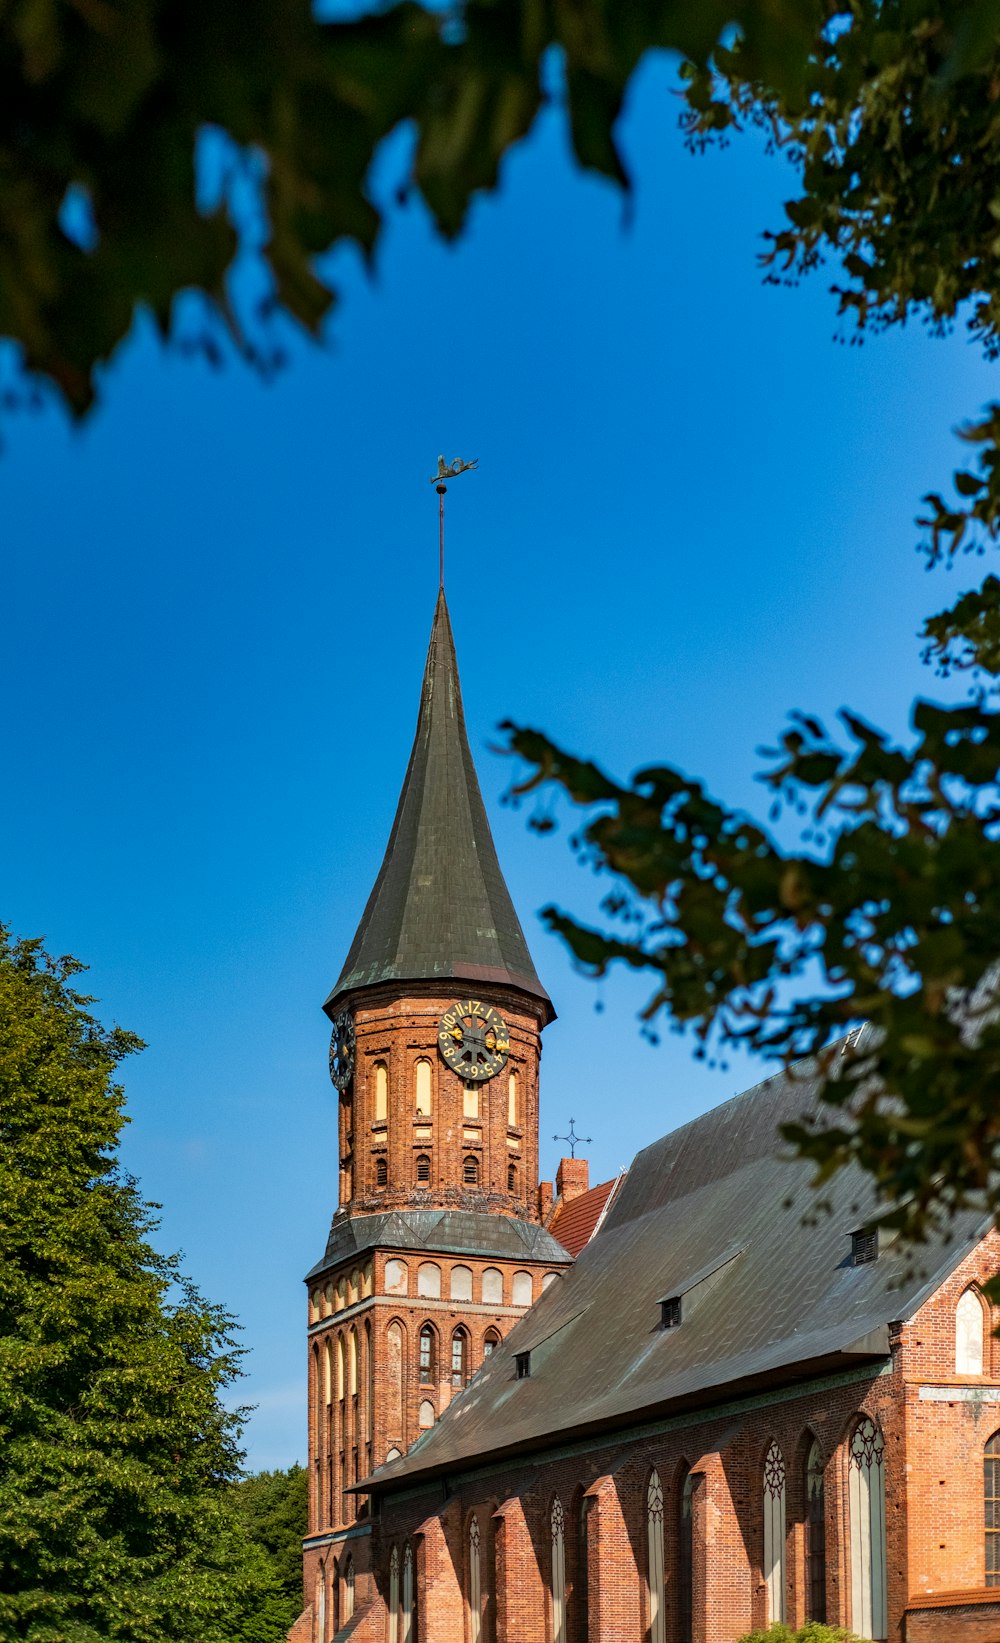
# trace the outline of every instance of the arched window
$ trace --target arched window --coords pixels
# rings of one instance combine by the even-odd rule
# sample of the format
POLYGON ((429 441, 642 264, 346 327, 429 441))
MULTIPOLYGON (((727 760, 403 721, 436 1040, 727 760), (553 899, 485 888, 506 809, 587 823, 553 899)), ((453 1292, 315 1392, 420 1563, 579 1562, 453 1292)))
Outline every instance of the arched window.
POLYGON ((376 1186, 383 1187, 388 1184, 388 1166, 387 1159, 383 1156, 379 1156, 376 1161, 376 1186))
MULTIPOLYGON (((399 1568, 399 1556, 397 1547, 393 1546, 390 1556, 389 1565, 388 1624, 388 1643, 399 1643, 400 1603, 399 1568)), ((320 1643, 326 1643, 321 1634, 320 1643)))
POLYGON ((371 1321, 366 1319, 364 1326, 364 1338, 366 1373, 366 1435, 370 1444, 374 1434, 375 1386, 375 1362, 372 1347, 371 1321))
POLYGON ((499 1269, 488 1268, 483 1271, 482 1282, 482 1299, 484 1304, 491 1305, 503 1305, 503 1277, 499 1269))
POLYGON ((469 1635, 470 1643, 478 1643, 481 1632, 482 1609, 481 1600, 482 1594, 480 1548, 480 1533, 478 1519, 474 1516, 470 1519, 468 1545, 469 1583, 469 1635))
POLYGON ((989 1438, 984 1451, 984 1510, 985 1532, 985 1583, 987 1587, 1000 1586, 1000 1431, 989 1438))
POLYGON ((418 1423, 421 1430, 426 1430, 433 1426, 435 1418, 435 1412, 433 1403, 430 1400, 426 1399, 419 1404, 418 1419, 418 1423))
POLYGON ((517 1167, 515 1163, 511 1162, 508 1167, 508 1192, 512 1193, 516 1193, 518 1188, 518 1178, 517 1167))
POLYGON ((678 1643, 692 1643, 693 1629, 693 1498, 694 1476, 689 1470, 683 1477, 680 1490, 677 1557, 678 1565, 678 1643))
POLYGON ((334 1288, 332 1282, 328 1282, 324 1289, 321 1301, 321 1315, 325 1317, 330 1315, 333 1310, 333 1302, 334 1288))
POLYGON ((336 1375, 337 1397, 341 1401, 345 1395, 345 1365, 343 1336, 338 1334, 336 1346, 336 1375))
POLYGON ((666 1643, 666 1618, 664 1604, 665 1573, 664 1556, 663 1491, 655 1468, 650 1476, 647 1488, 646 1516, 647 1522, 647 1567, 649 1610, 649 1643, 666 1643))
POLYGON ((412 1548, 407 1544, 403 1561, 400 1638, 398 1643, 416 1643, 415 1634, 414 1570, 412 1548))
POLYGON ((512 1285, 512 1302, 515 1307, 527 1307, 531 1305, 533 1297, 532 1277, 530 1273, 523 1271, 514 1273, 512 1285))
POLYGON ((438 1300, 441 1296, 441 1268, 434 1262, 424 1262, 419 1265, 417 1272, 417 1295, 438 1300))
POLYGON ((956 1309, 955 1369, 957 1374, 982 1375, 984 1360, 984 1317, 983 1306, 975 1289, 967 1288, 961 1296, 956 1309))
POLYGON ((348 1342, 348 1391, 354 1397, 358 1391, 358 1339, 356 1330, 352 1327, 350 1331, 348 1342))
POLYGON ((450 1295, 453 1300, 472 1301, 472 1285, 473 1277, 471 1269, 464 1265, 457 1265, 452 1268, 450 1276, 450 1295))
POLYGON ((385 1291, 390 1294, 407 1294, 407 1285, 408 1271, 406 1262, 394 1258, 386 1262, 384 1277, 385 1291))
POLYGON ((375 1081, 374 1118, 377 1123, 387 1120, 388 1096, 388 1077, 386 1064, 381 1061, 375 1063, 374 1073, 375 1081))
POLYGON ((417 1060, 415 1072, 415 1110, 418 1117, 430 1117, 432 1113, 432 1073, 431 1062, 425 1059, 417 1060))
POLYGON ((518 1081, 516 1072, 511 1072, 508 1077, 508 1127, 517 1127, 519 1121, 518 1116, 518 1081))
POLYGON ((564 1529, 564 1515, 561 1503, 558 1496, 553 1503, 550 1522, 551 1532, 551 1592, 552 1614, 552 1643, 566 1643, 565 1558, 564 1529))
POLYGON ((880 1427, 870 1417, 861 1417, 855 1426, 849 1446, 849 1494, 851 1541, 851 1589, 852 1599, 851 1626, 860 1636, 883 1641, 887 1636, 884 1442, 880 1427))
POLYGON ((325 1566, 321 1560, 316 1585, 316 1605, 318 1621, 318 1630, 320 1639, 325 1639, 326 1625, 326 1570, 325 1566))
POLYGON ((772 1441, 765 1456, 763 1482, 763 1504, 764 1552, 763 1571, 767 1596, 767 1618, 769 1623, 783 1623, 785 1618, 785 1468, 782 1453, 776 1442, 772 1441))
POLYGON ((436 1348, 436 1333, 431 1325, 426 1324, 420 1329, 419 1340, 419 1379, 422 1384, 435 1384, 437 1379, 436 1348))
POLYGON ((428 1155, 424 1154, 419 1154, 416 1159, 416 1179, 418 1183, 429 1183, 430 1179, 430 1159, 428 1155))
POLYGON ((353 1617, 355 1609, 355 1575, 353 1559, 349 1553, 344 1567, 343 1580, 343 1595, 341 1611, 341 1622, 345 1622, 353 1617))
POLYGON ((810 1445, 806 1459, 804 1486, 805 1509, 806 1613, 808 1619, 819 1622, 826 1622, 826 1607, 825 1506, 824 1458, 818 1442, 814 1439, 810 1445))
POLYGON ((322 1353, 322 1361, 323 1401, 328 1406, 332 1401, 333 1367, 333 1343, 331 1337, 327 1336, 322 1353))
POLYGON ((500 1343, 500 1337, 497 1331, 490 1329, 486 1334, 484 1340, 483 1351, 484 1359, 489 1358, 500 1343))
POLYGON ((479 1165, 478 1158, 474 1155, 467 1155, 464 1160, 463 1167, 463 1181, 465 1185, 479 1186, 479 1165))
POLYGON ((393 1446, 387 1451, 386 1458, 386 1464, 401 1457, 401 1452, 397 1447, 393 1446))
POLYGON ((580 1643, 587 1643, 589 1636, 589 1555, 588 1520, 594 1497, 584 1494, 580 1500, 577 1523, 577 1559, 572 1604, 575 1621, 573 1633, 580 1643))
POLYGON ((454 1331, 451 1346, 451 1384, 453 1388, 463 1388, 468 1380, 468 1337, 464 1329, 459 1328, 454 1331))

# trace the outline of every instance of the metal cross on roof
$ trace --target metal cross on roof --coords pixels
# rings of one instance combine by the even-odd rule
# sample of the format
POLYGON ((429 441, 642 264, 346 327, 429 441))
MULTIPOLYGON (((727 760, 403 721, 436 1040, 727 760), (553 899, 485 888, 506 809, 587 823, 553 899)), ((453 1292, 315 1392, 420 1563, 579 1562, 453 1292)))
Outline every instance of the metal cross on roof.
POLYGON ((456 477, 466 471, 475 470, 478 466, 478 459, 465 460, 455 459, 449 466, 442 455, 438 455, 438 472, 430 478, 430 483, 435 484, 439 498, 439 585, 442 589, 444 585, 444 498, 447 488, 445 481, 456 477))
POLYGON ((553 1140, 565 1141, 571 1148, 571 1159, 575 1159, 575 1145, 591 1144, 593 1138, 576 1136, 574 1128, 575 1120, 572 1116, 569 1122, 569 1133, 565 1136, 554 1135, 553 1140))

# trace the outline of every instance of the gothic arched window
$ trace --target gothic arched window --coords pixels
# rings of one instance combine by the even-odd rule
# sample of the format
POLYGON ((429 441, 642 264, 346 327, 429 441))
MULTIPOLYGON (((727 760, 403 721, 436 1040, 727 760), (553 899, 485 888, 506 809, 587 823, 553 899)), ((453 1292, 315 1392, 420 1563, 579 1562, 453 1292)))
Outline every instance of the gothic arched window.
POLYGON ((887 1636, 884 1441, 878 1424, 866 1416, 860 1418, 854 1428, 849 1447, 849 1496, 851 1539, 851 1628, 865 1638, 883 1641, 887 1636))
POLYGON ((430 1324, 423 1324, 419 1336, 419 1379, 422 1384, 434 1384, 437 1379, 436 1348, 437 1342, 436 1333, 430 1324))
POLYGON ((463 1165, 463 1181, 465 1185, 479 1186, 479 1164, 477 1156, 469 1154, 465 1157, 463 1165))
POLYGON ((417 1116, 429 1118, 432 1113, 432 1073, 431 1062, 426 1059, 421 1059, 416 1062, 415 1077, 415 1108, 417 1116))
POLYGON ((955 1374, 982 1375, 984 1359, 984 1317, 983 1306, 975 1289, 967 1288, 960 1297, 956 1309, 955 1374))
POLYGON ((356 1330, 352 1327, 348 1339, 348 1389, 351 1396, 356 1396, 358 1391, 358 1339, 356 1330))
POLYGON ((429 1183, 430 1179, 430 1159, 428 1155, 424 1154, 419 1154, 416 1159, 416 1179, 418 1183, 429 1183))
MULTIPOLYGON (((389 1565, 388 1624, 388 1643, 399 1643, 400 1603, 399 1570, 399 1560, 398 1547, 393 1546, 390 1556, 389 1565)), ((321 1639, 321 1643, 326 1641, 321 1639)))
POLYGON ((469 1611, 469 1635, 470 1643, 478 1643, 481 1634, 482 1608, 482 1595, 480 1541, 480 1531, 477 1518, 473 1516, 470 1521, 468 1543, 469 1587, 468 1601, 469 1611))
POLYGON ((810 1445, 806 1459, 804 1485, 805 1509, 806 1613, 808 1619, 819 1622, 826 1622, 825 1490, 824 1459, 818 1442, 814 1439, 810 1445))
POLYGON ((468 1337, 464 1329, 458 1327, 453 1334, 451 1345, 451 1384, 453 1388, 463 1388, 468 1380, 468 1337))
POLYGON ((386 1121, 388 1105, 388 1077, 386 1064, 380 1061, 374 1065, 375 1081, 374 1118, 376 1122, 386 1121))
POLYGON ((416 1643, 415 1632, 415 1607, 414 1570, 412 1548, 407 1544, 403 1561, 400 1637, 399 1643, 416 1643))
POLYGON ((664 1602, 665 1577, 664 1556, 663 1491, 658 1475, 654 1468, 648 1481, 646 1508, 648 1601, 649 1605, 649 1643, 666 1643, 666 1616, 664 1602))
POLYGON ((564 1530, 564 1515, 561 1503, 558 1496, 553 1503, 550 1520, 551 1536, 551 1592, 552 1614, 552 1643, 566 1643, 565 1555, 564 1530))
POLYGON ((355 1609, 355 1575, 353 1559, 349 1553, 344 1567, 343 1584, 343 1596, 341 1612, 341 1622, 345 1622, 353 1617, 355 1609))
POLYGON ((689 1471, 684 1475, 680 1490, 677 1557, 678 1573, 678 1643, 692 1643, 693 1629, 693 1499, 694 1475, 689 1471))
POLYGON ((763 1504, 764 1552, 763 1571, 767 1596, 767 1618, 769 1623, 783 1623, 785 1619, 785 1468, 782 1453, 777 1443, 772 1441, 765 1456, 763 1482, 763 1504))
POLYGON ((488 1330, 484 1339, 483 1351, 484 1359, 489 1358, 500 1343, 500 1335, 494 1330, 488 1330))
POLYGON ((508 1078, 508 1127, 517 1127, 519 1121, 518 1116, 518 1081, 516 1072, 510 1072, 508 1078))
POLYGON ((1000 1586, 1000 1431, 989 1438, 984 1451, 984 1514, 985 1536, 985 1584, 989 1587, 1000 1586))

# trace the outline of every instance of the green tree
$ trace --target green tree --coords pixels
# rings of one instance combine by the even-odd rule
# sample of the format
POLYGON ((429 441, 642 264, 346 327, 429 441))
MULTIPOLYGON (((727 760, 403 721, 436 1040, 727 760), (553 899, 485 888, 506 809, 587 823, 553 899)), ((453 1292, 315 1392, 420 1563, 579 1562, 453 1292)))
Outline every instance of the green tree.
POLYGON ((263 1554, 250 1543, 232 1506, 230 1484, 238 1472, 240 1417, 223 1408, 219 1395, 239 1373, 230 1317, 201 1298, 173 1258, 159 1255, 149 1241, 156 1221, 116 1159, 124 1095, 113 1076, 122 1058, 140 1046, 132 1034, 102 1028, 72 984, 82 965, 0 932, 0 1637, 34 1643, 93 1643, 113 1637, 129 1643, 233 1643, 280 1643, 284 1621, 281 1593, 263 1554))
MULTIPOLYGON (((277 359, 271 320, 279 313, 317 334, 333 296, 316 271, 316 256, 346 239, 374 255, 383 222, 364 185, 380 142, 403 125, 413 134, 412 166, 400 192, 420 194, 442 234, 458 235, 475 192, 496 186, 502 155, 530 130, 544 102, 542 64, 553 48, 563 57, 565 114, 578 162, 629 186, 614 131, 631 78, 649 50, 678 52, 684 77, 683 122, 693 148, 758 123, 790 165, 794 194, 765 242, 767 278, 795 280, 830 261, 845 335, 920 319, 936 332, 963 322, 990 359, 1000 355, 1000 32, 994 0, 467 0, 434 12, 408 0, 352 23, 320 23, 309 1, 105 0, 85 6, 19 0, 0 21, 0 331, 18 342, 28 375, 57 385, 77 412, 92 400, 95 373, 143 307, 168 337, 179 292, 196 293, 202 306, 201 342, 218 353, 220 331, 264 369, 277 359), (267 298, 248 307, 234 295, 234 178, 257 179, 259 218, 245 225, 266 277, 267 298), (229 159, 196 190, 197 148, 208 130, 229 159)), ((786 729, 768 777, 777 807, 808 818, 798 851, 663 762, 621 783, 526 729, 511 734, 534 785, 551 782, 596 814, 583 824, 581 851, 617 880, 599 931, 552 909, 549 920, 593 970, 621 961, 656 977, 648 1014, 694 1028, 702 1048, 736 1039, 775 1057, 824 1056, 833 1124, 792 1129, 790 1140, 824 1175, 853 1158, 870 1171, 904 1231, 915 1237, 972 1195, 1000 1210, 1000 1025, 982 981, 1000 951, 997 679, 1000 674, 1000 579, 992 575, 926 623, 927 658, 945 674, 968 674, 976 694, 953 710, 918 702, 910 741, 897 747, 856 712, 835 732, 802 714, 786 729), (880 1030, 868 1059, 828 1053, 831 1037, 865 1016, 880 1030)), ((969 452, 948 486, 929 491, 919 525, 932 564, 993 543, 1000 532, 1000 403, 960 430, 969 452)))
POLYGON ((294 1465, 286 1470, 264 1471, 241 1478, 231 1487, 236 1510, 248 1539, 260 1548, 267 1557, 275 1582, 285 1603, 284 1630, 290 1627, 302 1610, 302 1543, 308 1527, 308 1472, 303 1466, 294 1465))

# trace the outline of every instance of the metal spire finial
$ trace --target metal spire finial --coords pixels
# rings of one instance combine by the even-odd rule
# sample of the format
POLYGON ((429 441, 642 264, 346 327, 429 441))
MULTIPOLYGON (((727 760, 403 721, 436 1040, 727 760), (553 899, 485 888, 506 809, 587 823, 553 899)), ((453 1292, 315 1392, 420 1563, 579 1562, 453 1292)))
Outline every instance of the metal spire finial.
POLYGON ((565 1136, 554 1135, 552 1140, 561 1140, 570 1145, 571 1153, 571 1159, 575 1159, 575 1145, 591 1144, 593 1138, 576 1136, 574 1128, 575 1120, 572 1116, 569 1122, 569 1133, 565 1136))
POLYGON ((439 498, 439 587, 443 589, 444 583, 444 497, 447 489, 445 481, 456 477, 464 471, 475 470, 478 466, 478 458, 467 461, 456 459, 450 464, 446 464, 443 455, 439 455, 437 473, 429 479, 436 487, 439 498))

